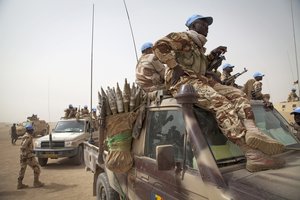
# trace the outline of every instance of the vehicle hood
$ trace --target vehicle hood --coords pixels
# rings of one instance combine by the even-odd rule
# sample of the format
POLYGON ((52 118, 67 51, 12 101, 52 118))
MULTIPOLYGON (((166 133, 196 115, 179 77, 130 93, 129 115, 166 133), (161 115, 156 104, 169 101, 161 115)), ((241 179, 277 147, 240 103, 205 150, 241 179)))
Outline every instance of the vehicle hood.
MULTIPOLYGON (((86 133, 82 132, 61 132, 57 133, 52 133, 52 140, 54 141, 69 140, 73 140, 79 137, 84 135, 86 133)), ((49 135, 46 135, 42 137, 37 139, 39 141, 49 141, 49 135)))
POLYGON ((299 199, 300 195, 300 150, 291 150, 284 153, 277 157, 283 158, 286 162, 285 167, 279 169, 273 170, 269 170, 258 172, 253 173, 249 172, 245 169, 241 169, 236 171, 223 174, 224 178, 228 185, 231 192, 236 199, 289 199, 293 200, 299 199))

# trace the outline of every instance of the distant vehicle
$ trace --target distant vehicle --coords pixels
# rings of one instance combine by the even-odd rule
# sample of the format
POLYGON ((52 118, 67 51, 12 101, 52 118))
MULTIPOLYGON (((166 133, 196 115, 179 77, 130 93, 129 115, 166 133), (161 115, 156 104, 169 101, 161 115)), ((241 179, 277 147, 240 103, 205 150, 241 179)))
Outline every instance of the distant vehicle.
MULTIPOLYGON (((201 199, 281 199, 299 199, 300 193, 300 145, 298 139, 291 133, 289 124, 276 110, 266 106, 260 101, 250 101, 255 117, 257 126, 266 134, 286 145, 286 151, 278 156, 286 159, 286 166, 280 169, 263 171, 252 173, 245 169, 246 159, 239 147, 228 140, 221 132, 212 113, 194 105, 190 94, 183 93, 176 99, 168 95, 160 96, 158 101, 147 103, 145 117, 142 122, 137 119, 140 128, 132 143, 131 150, 134 162, 132 167, 127 173, 117 173, 108 169, 106 163, 100 162, 108 157, 108 150, 101 153, 99 145, 104 143, 95 144, 84 143, 84 159, 86 168, 94 173, 93 182, 93 193, 98 199, 135 199, 170 199, 174 200, 201 199), (172 120, 164 123, 171 116, 172 120)), ((99 130, 99 139, 101 135, 99 130)))
POLYGON ((68 119, 62 119, 58 121, 55 127, 49 135, 41 137, 35 140, 34 147, 34 151, 38 160, 38 161, 41 166, 46 166, 49 158, 51 159, 55 159, 59 158, 66 157, 72 158, 75 164, 79 165, 83 163, 83 142, 88 140, 90 137, 90 131, 92 132, 94 141, 97 141, 98 135, 95 131, 92 124, 91 126, 90 118, 82 118, 78 119, 74 118, 68 119))
POLYGON ((16 124, 16 128, 18 137, 22 136, 24 135, 26 131, 25 128, 27 124, 29 124, 33 125, 34 129, 34 137, 43 136, 49 134, 49 131, 50 127, 48 123, 44 120, 40 120, 37 116, 38 115, 32 115, 31 117, 27 117, 27 121, 25 121, 21 123, 16 124))

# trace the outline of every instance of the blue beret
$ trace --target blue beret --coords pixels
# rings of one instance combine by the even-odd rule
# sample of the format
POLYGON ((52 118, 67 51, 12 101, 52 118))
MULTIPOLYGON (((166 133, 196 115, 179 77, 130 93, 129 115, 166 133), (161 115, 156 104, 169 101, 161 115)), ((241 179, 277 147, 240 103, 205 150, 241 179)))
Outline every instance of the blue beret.
POLYGON ((207 21, 208 25, 211 25, 213 22, 213 18, 211 17, 203 17, 205 16, 195 14, 195 15, 190 16, 187 20, 185 24, 188 28, 195 20, 200 19, 205 19, 207 21))
POLYGON ((253 75, 254 78, 259 77, 263 77, 265 75, 260 72, 255 72, 253 75))
POLYGON ((25 126, 26 130, 33 130, 33 126, 30 124, 28 124, 25 126))
POLYGON ((142 52, 147 49, 150 48, 154 47, 153 46, 153 44, 149 42, 147 42, 143 44, 141 48, 141 52, 142 52))
POLYGON ((223 70, 227 68, 233 68, 234 66, 228 63, 227 63, 223 65, 222 68, 223 70))
POLYGON ((294 109, 290 114, 300 114, 300 107, 298 107, 294 109))

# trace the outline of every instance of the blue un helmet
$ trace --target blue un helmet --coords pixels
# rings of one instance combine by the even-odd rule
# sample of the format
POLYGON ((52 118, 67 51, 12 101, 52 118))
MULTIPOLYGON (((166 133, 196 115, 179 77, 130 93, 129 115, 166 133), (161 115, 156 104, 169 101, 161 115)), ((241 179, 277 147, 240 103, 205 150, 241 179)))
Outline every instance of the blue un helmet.
POLYGON ((263 77, 265 75, 260 72, 255 72, 253 75, 254 78, 259 77, 263 77))
POLYGON ((290 114, 300 114, 300 107, 298 107, 294 109, 290 114))
POLYGON ((234 66, 228 63, 227 63, 223 65, 222 68, 223 70, 227 68, 234 68, 234 66))
POLYGON ((71 104, 69 104, 69 109, 72 109, 73 107, 73 105, 71 104))
POLYGON ((33 131, 34 130, 32 125, 31 124, 27 124, 25 127, 26 131, 33 131))
POLYGON ((192 24, 198 19, 203 19, 207 21, 208 25, 211 25, 213 22, 213 18, 211 17, 205 17, 201 15, 195 14, 191 16, 187 19, 187 20, 185 24, 188 28, 191 24, 192 24))
POLYGON ((83 107, 86 109, 89 107, 86 105, 83 107))
POLYGON ((292 88, 292 91, 295 92, 297 90, 294 88, 292 88))
POLYGON ((154 45, 150 42, 148 42, 144 43, 141 47, 141 52, 142 52, 147 49, 150 48, 154 47, 152 46, 154 45))

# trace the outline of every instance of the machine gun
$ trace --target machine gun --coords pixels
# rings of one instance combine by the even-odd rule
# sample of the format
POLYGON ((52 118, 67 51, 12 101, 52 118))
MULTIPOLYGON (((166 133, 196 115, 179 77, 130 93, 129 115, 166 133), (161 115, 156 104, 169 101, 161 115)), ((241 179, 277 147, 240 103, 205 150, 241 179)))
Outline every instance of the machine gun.
POLYGON ((245 67, 244 70, 241 72, 237 73, 222 81, 222 84, 226 85, 230 85, 236 78, 245 73, 248 71, 245 67))

